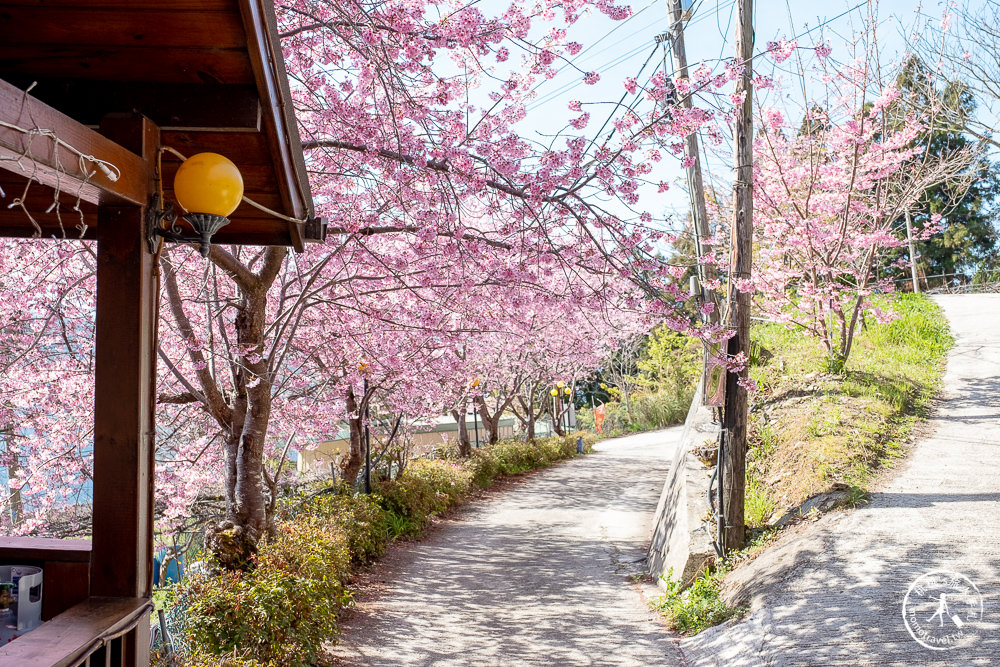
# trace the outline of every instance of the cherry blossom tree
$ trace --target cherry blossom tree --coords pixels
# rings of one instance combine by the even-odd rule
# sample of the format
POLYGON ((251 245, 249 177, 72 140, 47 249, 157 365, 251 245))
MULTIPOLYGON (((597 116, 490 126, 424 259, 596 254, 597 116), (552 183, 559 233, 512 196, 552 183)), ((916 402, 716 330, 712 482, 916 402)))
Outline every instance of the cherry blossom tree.
MULTIPOLYGON (((330 222, 329 242, 296 256, 281 248, 213 247, 206 263, 184 247, 163 250, 157 449, 158 514, 174 532, 200 504, 214 520, 209 543, 224 566, 242 566, 266 532, 282 454, 293 438, 297 448, 327 439, 340 423, 350 423, 352 447, 344 472, 350 475, 359 465, 364 414, 435 415, 471 399, 467 384, 502 355, 505 363, 489 389, 509 408, 520 377, 535 386, 578 375, 617 343, 616 310, 707 337, 722 336, 718 328, 697 328, 674 306, 688 297, 661 255, 665 221, 657 216, 655 165, 682 152, 681 137, 713 121, 708 110, 675 108, 669 100, 725 84, 728 75, 694 83, 672 82, 661 72, 645 82, 624 82, 636 104, 615 107, 606 134, 589 131, 589 112, 576 102, 567 129, 542 142, 525 137, 519 126, 536 87, 582 50, 566 33, 583 12, 596 10, 618 20, 630 13, 603 0, 516 2, 491 17, 475 4, 298 0, 278 6, 279 22, 318 211, 330 222)), ((91 420, 80 414, 92 385, 88 315, 92 310, 92 248, 67 255, 61 244, 12 245, 36 272, 10 288, 15 314, 2 332, 9 350, 18 350, 4 376, 14 398, 3 414, 8 445, 44 432, 44 447, 7 456, 13 484, 43 523, 61 499, 30 496, 42 488, 86 486, 91 420), (35 299, 16 300, 31 288, 35 299)), ((582 71, 584 85, 596 82, 598 74, 582 71)), ((26 532, 37 524, 18 518, 26 532)))
MULTIPOLYGON (((919 140, 932 119, 929 109, 899 105, 901 93, 893 77, 884 82, 875 52, 864 51, 851 62, 834 67, 827 63, 828 47, 821 45, 815 85, 825 92, 809 103, 803 118, 789 118, 781 109, 765 105, 759 108, 761 131, 755 142, 754 201, 757 250, 754 283, 736 286, 739 290, 757 289, 763 296, 756 303, 769 317, 802 328, 823 342, 833 370, 841 371, 849 356, 857 327, 867 314, 881 320, 892 316, 871 297, 894 290, 891 279, 878 273, 879 264, 907 242, 898 225, 907 209, 928 189, 945 181, 959 187, 970 178, 965 169, 975 158, 975 151, 967 148, 933 156, 919 140)), ((782 41, 771 46, 777 60, 785 60, 797 45, 782 41)), ((937 219, 916 234, 923 239, 934 232, 937 219)))

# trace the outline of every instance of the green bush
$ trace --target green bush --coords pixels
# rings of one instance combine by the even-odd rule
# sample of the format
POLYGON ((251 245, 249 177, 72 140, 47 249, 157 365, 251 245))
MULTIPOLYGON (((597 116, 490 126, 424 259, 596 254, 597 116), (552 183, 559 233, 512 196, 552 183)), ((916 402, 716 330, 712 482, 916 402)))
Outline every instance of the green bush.
POLYGON ((388 516, 375 497, 359 494, 340 493, 320 496, 310 499, 299 508, 298 515, 311 517, 320 522, 329 530, 338 532, 346 538, 348 550, 354 563, 363 563, 381 555, 390 541, 390 524, 388 516))
POLYGON ((201 653, 195 655, 175 656, 174 663, 168 662, 169 658, 158 656, 153 656, 153 665, 171 665, 171 667, 276 667, 276 663, 272 662, 265 663, 246 657, 245 652, 236 651, 226 655, 217 655, 201 653))
MULTIPOLYGON (((631 396, 629 410, 620 402, 612 401, 605 404, 605 419, 602 427, 604 437, 611 437, 624 434, 655 430, 682 423, 686 417, 694 394, 694 390, 693 386, 682 392, 636 393, 631 396)), ((593 412, 589 409, 578 412, 578 421, 582 427, 591 430, 595 429, 593 412)))
POLYGON ((467 495, 471 487, 472 475, 457 462, 429 459, 422 459, 410 463, 402 475, 395 480, 379 482, 375 487, 381 506, 395 517, 390 517, 390 533, 393 537, 418 535, 429 523, 432 516, 460 503, 467 495))
POLYGON ((578 437, 584 437, 585 451, 590 452, 596 439, 594 434, 581 431, 564 436, 557 436, 529 441, 510 439, 487 445, 473 451, 472 456, 462 461, 462 466, 470 472, 472 480, 476 485, 484 488, 490 485, 497 476, 519 474, 576 455, 577 447, 576 442, 578 437))
POLYGON ((630 430, 652 430, 663 428, 684 422, 693 397, 693 388, 686 391, 675 393, 639 394, 632 401, 632 422, 630 426, 630 430))
POLYGON ((336 634, 338 612, 350 602, 350 594, 342 584, 348 575, 351 558, 345 537, 312 518, 301 519, 279 525, 277 537, 262 544, 256 558, 256 567, 250 572, 222 571, 214 576, 190 577, 181 586, 179 597, 186 610, 188 632, 197 651, 220 655, 244 652, 260 662, 295 667, 309 665, 318 653, 323 641, 336 634))

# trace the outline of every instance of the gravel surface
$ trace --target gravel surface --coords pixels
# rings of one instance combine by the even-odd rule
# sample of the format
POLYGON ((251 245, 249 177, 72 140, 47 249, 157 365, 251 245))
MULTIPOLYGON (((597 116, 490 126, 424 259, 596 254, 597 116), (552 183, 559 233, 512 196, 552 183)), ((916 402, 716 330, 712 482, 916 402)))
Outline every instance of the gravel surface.
POLYGON ((793 530, 759 558, 733 573, 732 578, 752 591, 752 611, 747 618, 711 629, 681 644, 688 661, 700 665, 1000 665, 1000 381, 1000 295, 937 296, 949 320, 957 343, 949 358, 943 395, 909 456, 867 507, 851 512, 837 512, 793 530), (917 644, 904 624, 903 604, 912 583, 923 574, 940 568, 966 576, 981 592, 983 607, 980 619, 958 587, 946 586, 913 595, 916 625, 933 636, 952 635, 948 649, 932 650, 917 644), (948 614, 935 616, 944 591, 949 595, 948 614))
POLYGON ((343 637, 332 653, 347 665, 682 665, 675 636, 666 631, 645 603, 645 596, 656 588, 635 582, 650 538, 652 516, 680 433, 679 427, 663 431, 603 441, 594 453, 528 476, 511 488, 472 505, 436 528, 423 540, 392 551, 373 571, 355 612, 344 622, 343 637))

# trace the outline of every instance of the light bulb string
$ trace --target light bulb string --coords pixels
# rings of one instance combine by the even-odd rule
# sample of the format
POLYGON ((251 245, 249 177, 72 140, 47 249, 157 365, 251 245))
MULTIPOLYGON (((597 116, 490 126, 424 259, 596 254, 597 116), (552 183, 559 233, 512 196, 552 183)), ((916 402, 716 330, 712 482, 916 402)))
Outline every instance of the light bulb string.
MULTIPOLYGON (((242 195, 242 201, 255 208, 276 218, 295 223, 306 223, 308 219, 300 219, 291 217, 283 214, 255 201, 244 195, 242 195)), ((169 146, 162 146, 160 149, 160 156, 164 152, 168 152, 182 160, 187 160, 186 156, 177 150, 169 146)), ((162 184, 161 186, 161 202, 162 200, 162 184)))
MULTIPOLYGON (((78 157, 80 170, 87 179, 91 178, 96 174, 87 168, 87 163, 91 163, 112 182, 117 182, 121 176, 121 170, 112 163, 81 151, 61 139, 51 130, 43 128, 26 128, 4 121, 0 121, 0 126, 31 137, 40 136, 49 138, 54 144, 67 150, 78 157)), ((5 158, 19 163, 28 155, 27 149, 19 158, 5 158)))
MULTIPOLYGON (((39 163, 35 160, 32 146, 36 137, 47 138, 53 142, 52 161, 56 181, 53 191, 53 201, 45 211, 46 215, 54 212, 64 239, 66 238, 61 212, 62 204, 59 199, 63 191, 61 175, 68 173, 60 158, 60 148, 64 149, 76 157, 78 172, 82 175, 76 195, 76 203, 70 207, 80 216, 79 230, 81 239, 86 232, 87 227, 81 204, 83 190, 98 171, 112 182, 118 181, 122 175, 120 169, 112 163, 83 152, 57 136, 53 130, 40 127, 34 118, 28 95, 38 82, 33 82, 22 94, 20 114, 26 114, 34 127, 26 127, 0 120, 0 127, 20 133, 27 138, 22 142, 21 153, 13 157, 0 157, 0 161, 14 161, 27 176, 25 186, 20 196, 15 198, 7 207, 9 209, 18 207, 23 211, 35 230, 34 237, 43 236, 43 229, 27 207, 27 197, 39 169, 39 163), (26 158, 32 162, 31 172, 22 164, 26 158), (97 166, 97 171, 91 169, 90 165, 97 166)), ((6 198, 6 193, 0 187, 0 198, 6 198)))

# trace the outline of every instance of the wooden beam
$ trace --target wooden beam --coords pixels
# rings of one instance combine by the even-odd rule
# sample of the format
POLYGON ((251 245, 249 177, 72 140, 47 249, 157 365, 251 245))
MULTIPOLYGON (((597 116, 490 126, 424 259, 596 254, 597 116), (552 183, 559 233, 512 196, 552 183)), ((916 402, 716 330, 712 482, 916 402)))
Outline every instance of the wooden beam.
POLYGON ((19 558, 33 560, 54 560, 78 562, 90 562, 91 542, 87 540, 28 537, 0 537, 0 559, 7 561, 19 558))
POLYGON ((200 48, 127 46, 105 47, 70 44, 9 44, 0 38, 0 72, 14 71, 43 78, 69 78, 147 82, 154 78, 159 82, 241 84, 253 82, 253 71, 245 48, 222 49, 211 47, 200 48))
MULTIPOLYGON (((153 256, 149 251, 145 233, 145 206, 100 206, 98 213, 98 245, 95 359, 95 398, 92 565, 91 570, 91 595, 117 597, 150 597, 152 585, 155 360, 156 302, 157 292, 153 256)), ((152 162, 159 147, 159 130, 148 119, 133 115, 108 117, 102 124, 102 133, 152 162)), ((148 665, 148 617, 132 631, 126 647, 137 665, 148 665)), ((147 193, 152 193, 152 178, 146 183, 147 193)))
MULTIPOLYGON (((278 184, 288 212, 294 217, 302 219, 313 216, 313 207, 297 125, 294 117, 288 80, 281 51, 273 3, 266 0, 239 0, 246 32, 250 57, 265 113, 264 122, 278 174, 278 184)), ((298 252, 304 251, 305 240, 300 226, 289 224, 292 244, 298 252)))
POLYGON ((7 82, 0 80, 0 169, 22 176, 32 176, 41 184, 79 195, 84 201, 97 204, 122 204, 145 205, 148 201, 151 170, 141 158, 105 137, 28 95, 7 82), (50 131, 62 141, 84 154, 94 156, 115 165, 121 172, 120 178, 115 182, 90 163, 80 164, 78 157, 46 136, 30 135, 5 127, 2 122, 29 130, 39 129, 50 131), (84 172, 84 166, 95 173, 88 179, 84 172))
POLYGON ((96 46, 104 49, 117 46, 176 47, 179 41, 187 48, 242 48, 246 41, 241 23, 232 6, 225 11, 184 10, 175 8, 171 2, 164 2, 160 8, 141 11, 124 11, 119 8, 103 8, 88 1, 73 7, 30 7, 5 5, 0 15, 0 33, 7 44, 96 46))
POLYGON ((11 76, 8 82, 21 87, 26 87, 36 80, 37 86, 31 91, 34 97, 85 125, 98 126, 105 115, 112 113, 138 113, 146 116, 159 126, 162 132, 171 130, 194 131, 257 132, 261 127, 261 109, 256 87, 252 85, 196 84, 174 83, 164 84, 112 81, 82 81, 78 79, 39 79, 35 77, 11 76))

